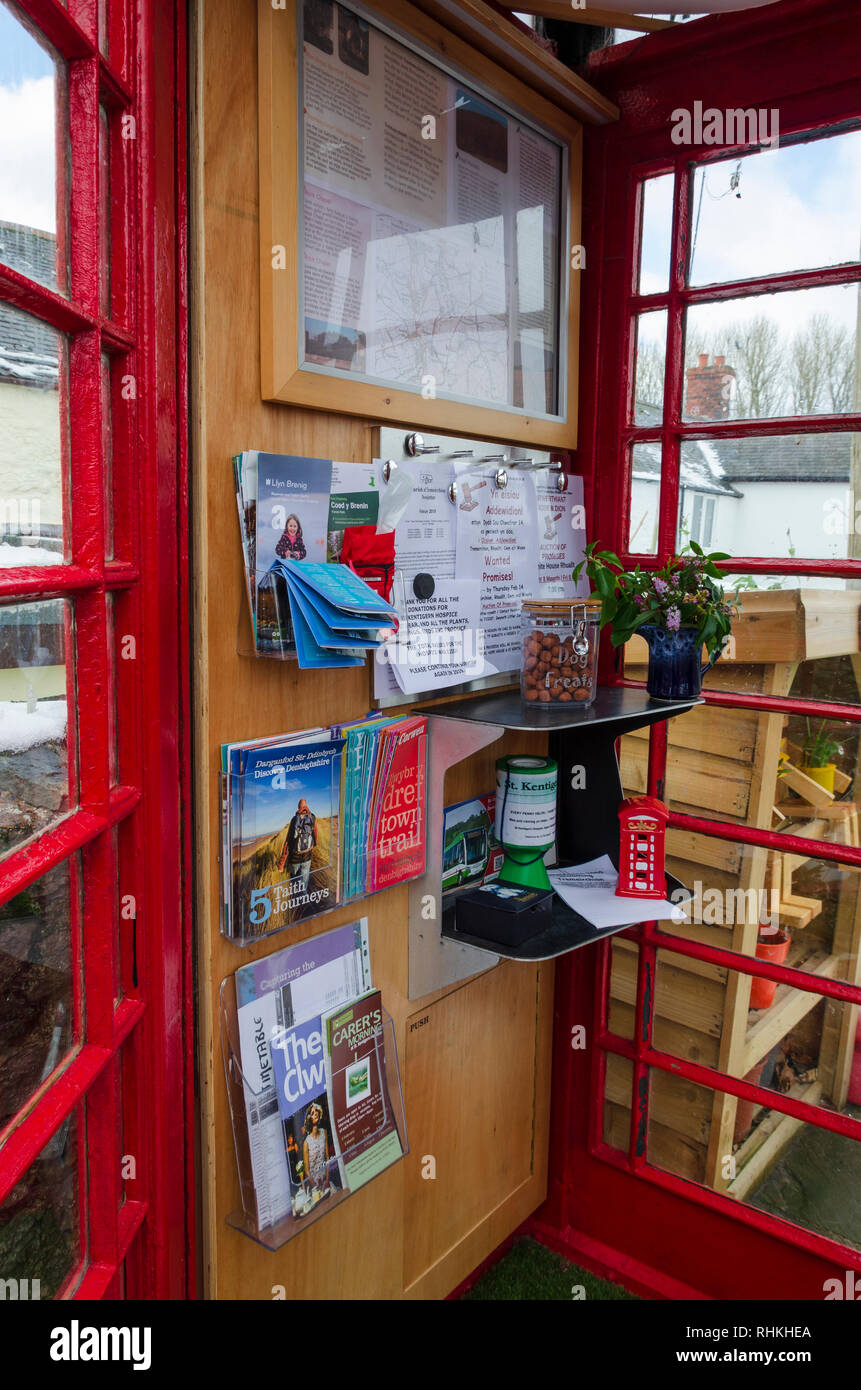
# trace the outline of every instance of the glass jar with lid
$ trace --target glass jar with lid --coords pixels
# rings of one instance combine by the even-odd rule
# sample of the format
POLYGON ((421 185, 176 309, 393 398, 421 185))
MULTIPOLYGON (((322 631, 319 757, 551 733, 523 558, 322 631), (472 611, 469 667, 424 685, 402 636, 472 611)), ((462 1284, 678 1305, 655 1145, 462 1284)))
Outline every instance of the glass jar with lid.
POLYGON ((601 605, 597 600, 548 599, 523 601, 521 620, 522 653, 521 668, 521 697, 525 702, 556 705, 574 705, 584 709, 593 702, 596 692, 597 646, 601 605))

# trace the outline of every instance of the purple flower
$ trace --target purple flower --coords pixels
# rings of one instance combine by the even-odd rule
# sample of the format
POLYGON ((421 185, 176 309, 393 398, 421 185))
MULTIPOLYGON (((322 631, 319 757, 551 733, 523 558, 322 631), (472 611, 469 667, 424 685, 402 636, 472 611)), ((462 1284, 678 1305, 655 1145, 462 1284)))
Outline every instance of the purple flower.
POLYGON ((643 609, 646 604, 646 600, 645 596, 641 594, 634 595, 634 602, 638 608, 643 609))
POLYGON ((678 631, 680 627, 681 617, 681 612, 678 607, 674 606, 668 609, 666 619, 667 631, 678 631))
POLYGON ((659 577, 655 577, 652 582, 654 590, 659 596, 663 596, 668 592, 669 586, 667 582, 659 577))

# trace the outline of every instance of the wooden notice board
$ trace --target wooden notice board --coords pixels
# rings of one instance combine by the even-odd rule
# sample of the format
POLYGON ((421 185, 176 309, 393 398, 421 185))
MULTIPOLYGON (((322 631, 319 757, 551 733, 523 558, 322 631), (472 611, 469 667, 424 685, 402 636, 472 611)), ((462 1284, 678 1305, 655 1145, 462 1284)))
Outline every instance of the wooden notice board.
POLYGON ((528 444, 570 447, 576 442, 579 293, 580 189, 582 129, 579 122, 426 15, 399 0, 333 5, 327 0, 286 0, 283 9, 259 0, 259 67, 261 367, 264 397, 328 410, 337 384, 340 409, 387 422, 408 419, 420 427, 494 435, 528 444))
MULTIPOLYGON (((327 393, 302 406, 265 401, 261 390, 258 156, 258 8, 256 0, 209 0, 194 7, 192 136, 193 512, 194 668, 199 1077, 204 1294, 211 1298, 272 1299, 282 1287, 287 1298, 443 1298, 540 1203, 546 1192, 553 965, 501 964, 461 986, 409 1002, 406 885, 341 909, 242 950, 219 935, 219 749, 223 742, 348 720, 369 709, 368 670, 299 671, 294 663, 259 660, 237 653, 237 629, 245 598, 230 457, 245 448, 370 463, 375 412, 343 414, 337 380, 319 378, 327 393), (218 991, 221 980, 241 964, 360 916, 363 908, 369 920, 373 975, 395 1024, 411 1146, 410 1154, 274 1254, 227 1226, 225 1217, 240 1204, 218 1029, 218 991)), ((452 802, 493 789, 493 758, 520 747, 512 735, 456 770, 445 796, 452 802)), ((582 102, 584 85, 542 52, 538 68, 582 102)), ((507 426, 490 437, 510 438, 507 426)), ((483 10, 470 2, 470 17, 483 10)))

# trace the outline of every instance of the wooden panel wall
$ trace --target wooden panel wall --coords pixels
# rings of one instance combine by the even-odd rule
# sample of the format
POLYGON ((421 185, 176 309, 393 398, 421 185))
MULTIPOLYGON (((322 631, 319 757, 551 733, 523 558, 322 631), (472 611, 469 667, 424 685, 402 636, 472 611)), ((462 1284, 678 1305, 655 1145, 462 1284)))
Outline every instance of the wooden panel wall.
MULTIPOLYGON (((553 967, 504 964, 447 994, 417 1002, 407 1000, 407 889, 401 886, 367 901, 374 978, 395 1021, 413 1147, 409 1156, 273 1255, 225 1225, 225 1216, 240 1204, 217 1024, 218 983, 243 962, 355 918, 360 909, 346 907, 244 951, 219 936, 219 749, 222 742, 352 718, 369 708, 366 671, 299 672, 294 665, 237 655, 237 629, 244 599, 237 517, 231 481, 230 456, 245 448, 370 462, 373 453, 371 422, 260 401, 258 267, 257 0, 207 0, 194 8, 192 133, 193 513, 194 666, 199 1052, 204 1293, 213 1298, 270 1299, 281 1284, 288 1298, 442 1298, 539 1204, 545 1194, 553 967), (436 1178, 421 1177, 423 1155, 436 1156, 436 1178)), ((487 759, 457 772, 458 798, 491 789, 487 759)))

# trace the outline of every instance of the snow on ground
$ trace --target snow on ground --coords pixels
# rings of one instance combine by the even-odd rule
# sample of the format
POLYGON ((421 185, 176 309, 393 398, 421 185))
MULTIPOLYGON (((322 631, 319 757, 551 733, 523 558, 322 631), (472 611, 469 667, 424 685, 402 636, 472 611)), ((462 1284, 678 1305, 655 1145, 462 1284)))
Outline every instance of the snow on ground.
POLYGON ((0 542, 0 569, 13 568, 19 568, 34 565, 57 565, 63 563, 63 556, 60 552, 49 550, 44 547, 36 545, 11 545, 5 542, 0 542))
POLYGON ((27 701, 0 701, 0 752, 21 752, 46 742, 61 740, 65 738, 67 715, 67 703, 65 699, 34 701, 31 713, 27 701))

